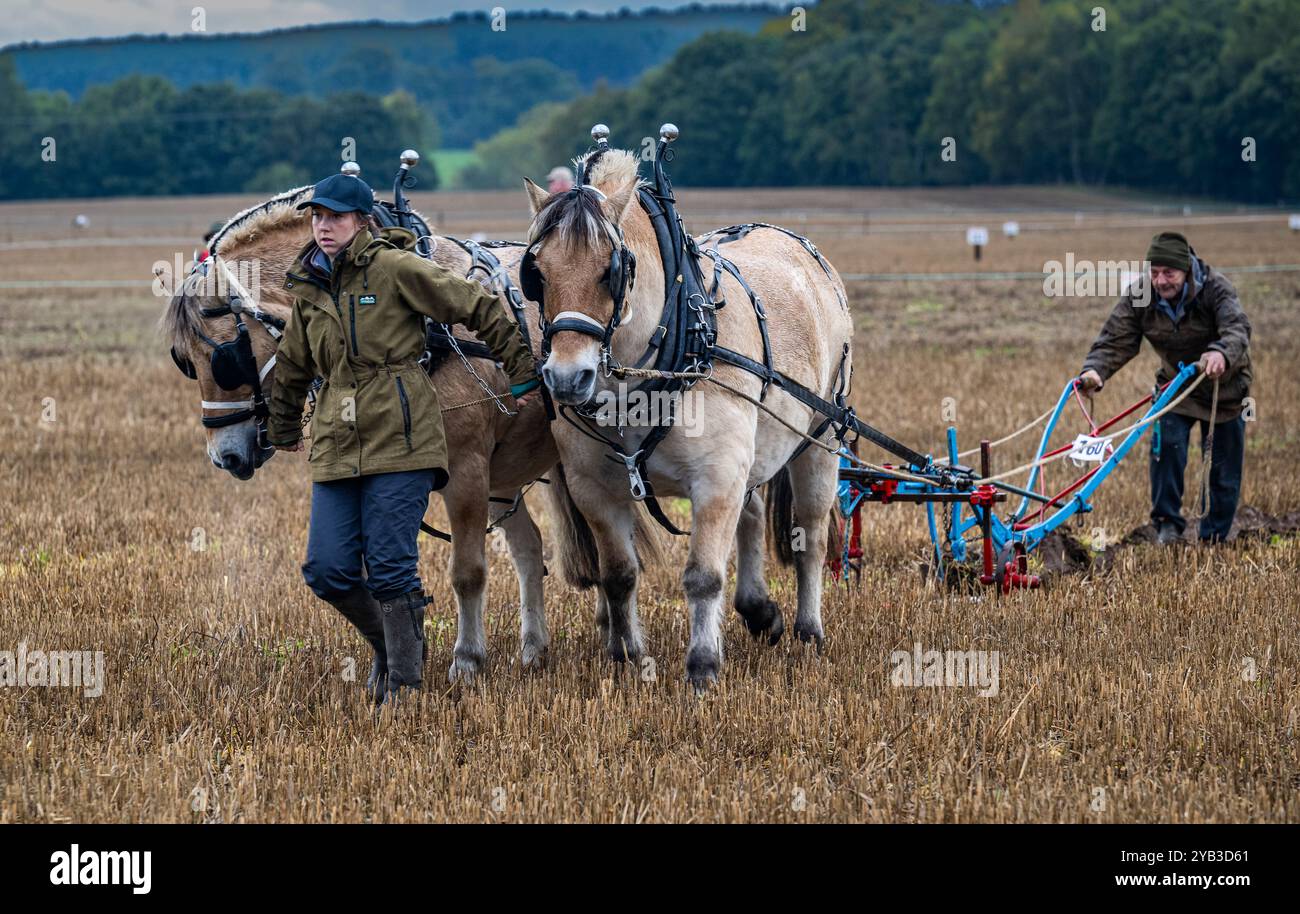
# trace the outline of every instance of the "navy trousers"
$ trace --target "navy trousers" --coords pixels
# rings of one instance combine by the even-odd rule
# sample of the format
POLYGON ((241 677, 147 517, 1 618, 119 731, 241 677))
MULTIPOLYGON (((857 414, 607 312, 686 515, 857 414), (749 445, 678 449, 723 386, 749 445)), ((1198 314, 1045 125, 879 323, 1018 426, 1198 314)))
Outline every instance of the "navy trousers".
MULTIPOLYGON (((1184 491, 1184 481, 1192 426, 1200 425, 1202 450, 1209 423, 1170 412, 1159 420, 1152 439, 1150 474, 1152 497, 1151 518, 1154 524, 1172 523, 1181 535, 1187 525, 1181 511, 1184 491)), ((1231 527, 1239 501, 1244 455, 1245 421, 1239 418, 1215 424, 1210 482, 1210 504, 1198 530, 1201 540, 1215 542, 1225 541, 1231 527)))
POLYGON ((313 484, 310 527, 306 561, 301 569, 308 585, 321 599, 331 601, 347 591, 365 585, 377 600, 386 600, 422 588, 417 569, 419 524, 423 518, 434 483, 435 469, 385 473, 313 484))

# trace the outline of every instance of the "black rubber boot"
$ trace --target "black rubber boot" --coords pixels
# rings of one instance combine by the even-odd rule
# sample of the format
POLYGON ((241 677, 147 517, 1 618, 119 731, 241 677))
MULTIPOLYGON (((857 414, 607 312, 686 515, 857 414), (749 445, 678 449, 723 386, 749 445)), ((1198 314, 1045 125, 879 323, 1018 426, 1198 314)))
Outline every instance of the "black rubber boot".
POLYGON ((365 587, 353 589, 330 603, 353 624, 372 646, 374 653, 370 675, 366 682, 367 692, 378 705, 385 695, 387 672, 387 655, 384 626, 380 605, 365 587))
POLYGON ((1169 546, 1174 545, 1182 541, 1182 535, 1175 524, 1171 522, 1164 522, 1159 525, 1157 535, 1157 541, 1160 546, 1169 546))
POLYGON ((382 617, 388 664, 387 689, 388 696, 394 696, 403 686, 417 690, 422 689, 422 674, 424 659, 424 607, 430 602, 421 591, 416 590, 379 603, 382 617))

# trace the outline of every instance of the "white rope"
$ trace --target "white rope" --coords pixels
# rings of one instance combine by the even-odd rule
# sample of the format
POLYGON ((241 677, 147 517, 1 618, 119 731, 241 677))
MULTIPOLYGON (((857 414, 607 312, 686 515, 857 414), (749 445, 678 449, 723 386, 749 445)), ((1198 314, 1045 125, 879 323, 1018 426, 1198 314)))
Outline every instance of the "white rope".
MULTIPOLYGON (((932 485, 935 481, 899 469, 879 466, 863 460, 845 448, 834 448, 796 428, 757 399, 709 374, 698 372, 668 372, 651 369, 617 367, 610 370, 612 374, 623 376, 659 377, 704 380, 712 383, 749 402, 768 414, 793 433, 810 443, 826 451, 843 457, 862 468, 903 480, 932 485)), ((1117 438, 1157 420, 1169 412, 1191 393, 1206 376, 1201 372, 1192 383, 1160 411, 1110 435, 1117 438)), ((1055 456, 1040 459, 1003 473, 975 480, 976 484, 986 484, 999 481, 1068 456, 1069 451, 1063 451, 1055 456)), ((1041 422, 1041 418, 1000 441, 1005 441, 1041 422)))
MULTIPOLYGON (((1019 429, 1004 437, 990 443, 989 447, 992 449, 1011 440, 1032 429, 1046 420, 1056 410, 1054 405, 1037 418, 1019 429)), ((982 447, 978 446, 956 454, 958 460, 981 451, 982 447)), ((949 458, 942 458, 934 461, 937 464, 947 465, 951 462, 949 458)))
MULTIPOLYGON (((1205 377, 1204 373, 1198 373, 1197 377, 1176 398, 1155 414, 1144 418, 1129 426, 1111 433, 1108 437, 1120 437, 1134 430, 1152 423, 1171 411, 1197 387, 1205 377)), ((1039 459, 1005 472, 977 480, 979 484, 988 483, 1005 479, 1047 464, 1068 456, 1070 452, 1066 449, 1057 454, 1039 459)))

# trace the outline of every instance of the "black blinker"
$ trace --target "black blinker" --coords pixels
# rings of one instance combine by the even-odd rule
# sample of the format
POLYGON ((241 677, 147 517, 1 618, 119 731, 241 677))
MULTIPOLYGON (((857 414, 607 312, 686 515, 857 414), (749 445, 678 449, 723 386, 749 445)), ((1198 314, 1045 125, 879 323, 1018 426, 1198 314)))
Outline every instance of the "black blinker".
POLYGON ((189 358, 181 356, 174 347, 170 351, 171 357, 174 363, 183 375, 192 380, 197 380, 197 375, 196 370, 192 362, 189 358))
POLYGON ((249 383, 243 360, 240 356, 238 340, 222 344, 213 350, 211 364, 213 379, 224 390, 235 390, 249 383))

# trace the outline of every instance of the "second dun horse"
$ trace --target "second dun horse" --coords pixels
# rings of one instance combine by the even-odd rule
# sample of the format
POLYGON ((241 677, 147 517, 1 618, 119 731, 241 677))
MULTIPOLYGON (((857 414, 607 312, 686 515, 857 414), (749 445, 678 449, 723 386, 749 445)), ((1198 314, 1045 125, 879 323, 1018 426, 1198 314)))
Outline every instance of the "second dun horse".
MULTIPOLYGON (((653 429, 630 422, 600 432, 591 407, 628 395, 615 366, 645 365, 654 340, 662 339, 666 282, 681 282, 681 275, 666 277, 654 226, 639 198, 638 156, 604 146, 578 160, 581 186, 553 195, 525 180, 533 219, 529 236, 535 295, 543 300, 549 351, 541 370, 556 403, 578 414, 552 428, 576 509, 591 527, 607 614, 607 651, 614 660, 636 659, 645 651, 637 615, 638 564, 633 533, 639 506, 628 486, 631 464, 611 457, 606 441, 613 435, 625 454, 634 454, 653 429)), ((691 500, 689 557, 681 577, 691 623, 686 675, 698 690, 717 680, 723 658, 721 615, 728 559, 734 541, 737 554, 735 605, 751 633, 775 643, 784 629, 780 608, 770 599, 764 574, 765 544, 764 499, 792 502, 793 512, 776 531, 778 552, 790 553, 797 570, 798 607, 793 630, 801 640, 821 645, 824 635, 820 607, 829 515, 836 495, 838 458, 823 448, 808 447, 792 429, 828 436, 820 416, 775 385, 765 393, 757 375, 716 361, 710 377, 721 383, 698 382, 683 395, 697 400, 676 415, 690 417, 694 427, 673 426, 646 464, 650 492, 691 500), (770 413, 723 387, 723 383, 762 403, 770 413)), ((726 255, 765 306, 773 369, 827 399, 848 389, 852 324, 839 274, 794 235, 767 227, 757 227, 726 247, 726 255)), ((716 311, 717 343, 761 361, 765 348, 757 312, 746 305, 748 293, 732 273, 724 272, 719 297, 732 304, 716 311)), ((701 257, 704 275, 714 274, 714 263, 701 257)), ((582 545, 573 541, 562 548, 576 552, 582 545)))
MULTIPOLYGON (((519 490, 545 474, 551 476, 548 489, 563 487, 564 473, 555 466, 557 453, 542 403, 534 401, 512 416, 502 414, 461 360, 445 352, 432 368, 432 379, 446 408, 443 415, 451 466, 449 483, 441 490, 451 525, 451 577, 458 607, 458 631, 448 678, 470 678, 482 670, 488 658, 483 616, 487 585, 484 531, 495 521, 504 534, 518 576, 520 600, 520 658, 525 668, 545 663, 550 639, 543 604, 543 543, 519 490)), ((282 289, 285 272, 310 236, 310 221, 295 207, 311 193, 310 186, 283 193, 232 218, 219 233, 212 255, 235 268, 250 265, 257 267, 262 293, 255 305, 269 320, 246 319, 256 364, 267 388, 272 382, 276 338, 267 328, 290 317, 291 303, 282 289)), ((225 390, 212 375, 212 345, 230 340, 237 328, 228 310, 221 314, 229 292, 221 282, 205 283, 205 271, 195 270, 174 291, 161 323, 174 352, 199 383, 205 416, 210 420, 240 419, 239 403, 251 395, 248 385, 225 390)), ((249 479, 273 451, 260 448, 253 418, 206 430, 211 461, 241 479, 249 479)), ((443 267, 467 274, 471 256, 450 239, 433 236, 433 259, 443 267)), ((473 359, 473 368, 493 391, 507 391, 510 382, 493 362, 473 359)), ((517 276, 520 248, 498 248, 502 267, 517 276)), ((537 308, 525 302, 531 341, 539 340, 537 308)), ((642 520, 640 541, 650 550, 656 541, 642 520)), ((458 338, 473 339, 465 328, 456 327, 458 338)), ((594 583, 577 574, 568 575, 582 585, 594 583)))

